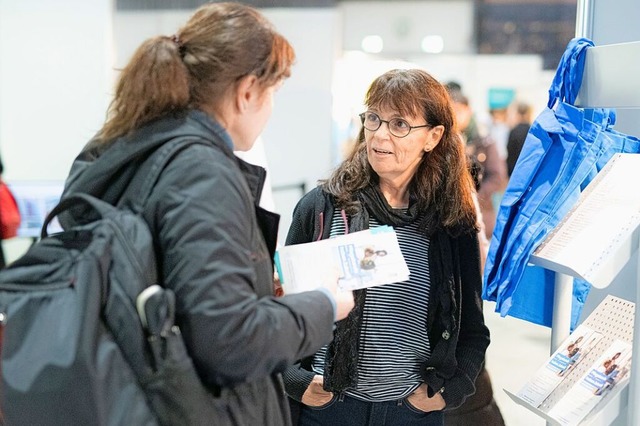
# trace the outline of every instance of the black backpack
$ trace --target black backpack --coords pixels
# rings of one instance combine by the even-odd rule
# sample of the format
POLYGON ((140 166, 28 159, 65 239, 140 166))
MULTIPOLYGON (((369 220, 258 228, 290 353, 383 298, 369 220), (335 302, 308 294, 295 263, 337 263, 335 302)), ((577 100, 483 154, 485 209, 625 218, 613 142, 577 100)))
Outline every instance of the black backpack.
MULTIPOLYGON (((0 425, 169 425, 210 424, 220 416, 213 398, 199 380, 178 329, 174 324, 174 297, 172 292, 159 286, 153 240, 149 227, 138 211, 119 208, 86 194, 75 194, 64 198, 48 216, 42 230, 42 238, 31 246, 25 254, 0 273, 0 411, 0 425), (97 214, 94 220, 48 236, 46 229, 50 221, 60 213, 72 211, 79 206, 92 209, 97 214)), ((177 152, 189 145, 184 140, 166 144, 149 158, 153 172, 144 176, 141 197, 148 197, 162 169, 177 152)))

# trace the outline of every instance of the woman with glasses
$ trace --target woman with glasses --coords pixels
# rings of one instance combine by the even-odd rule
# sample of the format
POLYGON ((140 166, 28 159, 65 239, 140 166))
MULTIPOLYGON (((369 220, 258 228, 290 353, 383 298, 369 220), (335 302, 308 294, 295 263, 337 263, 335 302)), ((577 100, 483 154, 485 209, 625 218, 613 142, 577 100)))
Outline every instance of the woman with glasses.
POLYGON ((424 70, 392 70, 378 77, 369 88, 365 100, 367 110, 360 115, 363 126, 353 151, 328 179, 302 198, 296 207, 286 244, 304 243, 382 225, 394 226, 411 277, 406 281, 355 291, 356 305, 347 318, 337 323, 333 341, 311 357, 302 360, 284 373, 285 385, 298 425, 443 425, 443 410, 458 407, 474 390, 473 383, 480 370, 489 341, 489 332, 484 322, 481 304, 481 273, 475 209, 473 200, 474 184, 467 166, 463 145, 455 129, 454 115, 446 89, 424 70))

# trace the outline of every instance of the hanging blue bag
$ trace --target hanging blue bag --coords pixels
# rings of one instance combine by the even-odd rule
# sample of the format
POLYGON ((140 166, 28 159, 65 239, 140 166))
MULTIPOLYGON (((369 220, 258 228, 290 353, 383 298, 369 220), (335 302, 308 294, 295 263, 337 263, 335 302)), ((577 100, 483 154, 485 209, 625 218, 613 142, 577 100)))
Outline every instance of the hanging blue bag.
MULTIPOLYGON (((503 316, 508 315, 550 327, 552 318, 555 274, 551 271, 528 264, 529 256, 563 218, 579 198, 580 193, 615 153, 640 153, 640 139, 612 130, 616 118, 614 109, 598 108, 579 108, 574 105, 580 89, 587 50, 594 45, 590 39, 574 38, 569 43, 563 55, 550 88, 547 107, 533 122, 501 202, 485 268, 483 299, 496 302, 496 311, 503 316)), ((588 283, 574 279, 572 319, 572 327, 576 323, 590 287, 588 283)))

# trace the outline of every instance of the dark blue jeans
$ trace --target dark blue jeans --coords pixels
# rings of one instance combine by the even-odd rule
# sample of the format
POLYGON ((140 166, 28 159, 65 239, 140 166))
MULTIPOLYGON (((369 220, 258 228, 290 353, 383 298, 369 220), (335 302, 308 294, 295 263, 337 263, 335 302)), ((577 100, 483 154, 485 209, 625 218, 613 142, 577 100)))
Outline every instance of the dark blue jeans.
POLYGON ((419 410, 410 405, 405 399, 375 403, 363 401, 342 394, 335 396, 328 404, 317 408, 302 405, 298 426, 440 426, 444 425, 444 416, 442 411, 437 411, 426 413, 419 410))

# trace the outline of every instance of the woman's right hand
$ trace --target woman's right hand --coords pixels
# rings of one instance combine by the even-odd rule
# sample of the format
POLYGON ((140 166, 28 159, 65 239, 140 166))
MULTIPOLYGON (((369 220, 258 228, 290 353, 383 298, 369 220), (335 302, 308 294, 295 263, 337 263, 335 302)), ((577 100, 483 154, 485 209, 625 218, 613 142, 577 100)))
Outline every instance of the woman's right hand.
POLYGON ((304 393, 302 397, 302 403, 308 406, 315 407, 320 407, 329 403, 333 397, 333 393, 323 390, 323 375, 315 375, 312 381, 304 393))

